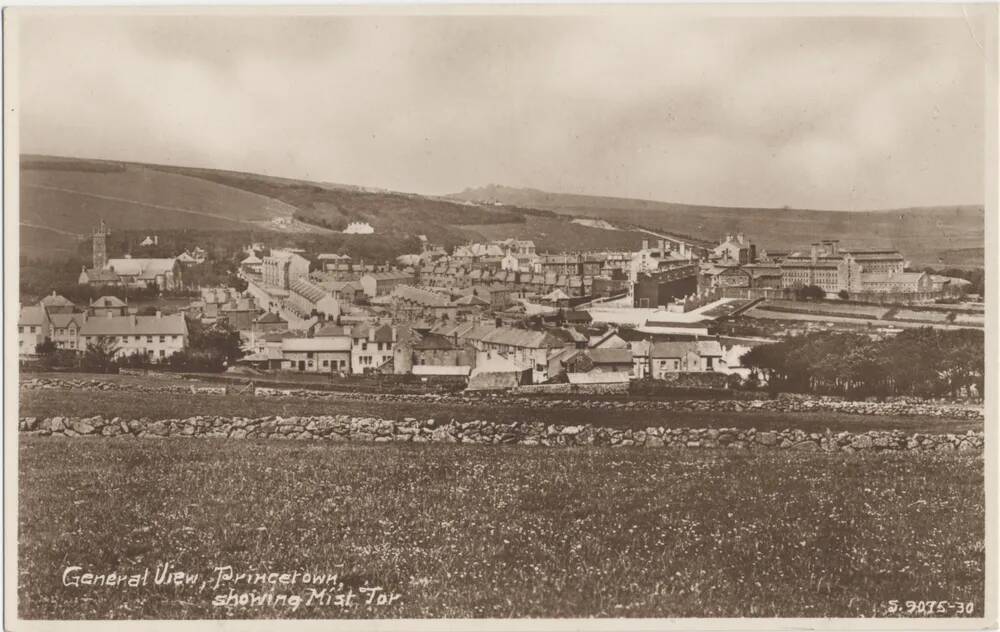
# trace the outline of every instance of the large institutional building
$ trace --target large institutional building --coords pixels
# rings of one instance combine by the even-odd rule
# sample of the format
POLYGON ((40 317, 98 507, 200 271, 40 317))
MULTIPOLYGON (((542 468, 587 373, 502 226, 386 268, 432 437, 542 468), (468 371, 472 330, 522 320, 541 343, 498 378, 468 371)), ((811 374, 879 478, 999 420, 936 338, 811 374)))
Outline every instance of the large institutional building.
POLYGON ((845 291, 852 293, 869 292, 904 293, 932 292, 933 285, 930 275, 924 272, 905 272, 906 262, 897 250, 840 249, 839 240, 826 240, 812 244, 808 253, 795 252, 785 257, 780 263, 782 274, 782 287, 790 288, 814 285, 829 293, 845 291))

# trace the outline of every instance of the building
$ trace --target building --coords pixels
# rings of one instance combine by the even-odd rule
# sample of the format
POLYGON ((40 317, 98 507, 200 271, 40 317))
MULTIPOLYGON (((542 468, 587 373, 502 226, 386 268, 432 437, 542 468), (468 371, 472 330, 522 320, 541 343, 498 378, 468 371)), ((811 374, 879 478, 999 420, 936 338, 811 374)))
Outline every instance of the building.
POLYGON ((49 323, 50 339, 58 349, 77 351, 79 346, 79 334, 89 316, 85 313, 58 313, 49 315, 49 323))
POLYGON ((273 312, 265 312, 259 316, 253 321, 252 330, 256 336, 261 337, 270 334, 283 332, 288 330, 288 322, 278 314, 273 312))
POLYGON ((105 295, 94 300, 89 304, 88 311, 89 315, 98 317, 110 315, 117 316, 124 316, 128 314, 128 306, 125 302, 115 296, 105 295))
POLYGON ((633 283, 637 282, 640 274, 649 274, 657 272, 667 267, 671 267, 685 263, 690 263, 693 259, 694 252, 680 241, 677 245, 677 250, 672 250, 669 246, 667 240, 659 239, 654 247, 650 247, 649 240, 643 240, 639 251, 632 253, 629 270, 629 278, 633 283))
POLYGON ((133 287, 154 287, 162 291, 168 291, 181 288, 182 276, 181 267, 176 258, 136 258, 126 255, 125 257, 108 259, 105 268, 116 275, 122 285, 133 287))
POLYGON ((568 373, 588 373, 593 372, 624 373, 631 374, 633 370, 633 355, 631 350, 627 348, 595 348, 583 350, 573 350, 573 353, 561 360, 564 370, 568 373))
POLYGON ((633 306, 641 308, 654 308, 667 305, 677 299, 682 299, 697 292, 698 288, 698 264, 690 263, 648 273, 640 273, 633 286, 633 306))
POLYGON ((251 274, 258 275, 262 273, 262 268, 263 262, 252 250, 240 263, 240 269, 242 272, 251 274))
POLYGON ((373 227, 367 222, 350 222, 342 233, 347 234, 373 234, 375 231, 373 227))
POLYGON ((364 275, 358 280, 366 296, 370 298, 391 294, 396 287, 400 285, 412 283, 414 275, 402 272, 375 272, 364 275))
POLYGON ((461 366, 470 369, 475 361, 475 351, 467 349, 447 337, 440 334, 428 332, 417 336, 411 336, 401 343, 397 343, 394 352, 394 373, 416 373, 415 368, 428 366, 449 367, 456 367, 461 366))
POLYGON ((450 337, 457 343, 467 343, 480 352, 495 352, 509 359, 523 369, 532 369, 532 383, 541 383, 549 378, 549 356, 553 349, 562 349, 566 344, 563 340, 547 331, 539 331, 509 327, 500 327, 468 323, 436 330, 450 337))
POLYGON ((712 248, 711 259, 721 265, 740 265, 754 263, 757 257, 756 252, 756 246, 750 243, 742 231, 734 234, 727 234, 720 244, 712 248))
POLYGON ((351 357, 351 339, 349 335, 329 335, 314 337, 289 337, 281 340, 282 368, 294 371, 316 373, 349 373, 351 357))
POLYGON ((248 331, 252 330, 256 319, 261 310, 257 306, 253 298, 245 297, 231 299, 231 300, 219 306, 217 310, 217 318, 219 322, 224 322, 234 329, 241 331, 248 331))
POLYGON ((290 282, 288 301, 296 307, 300 313, 307 315, 320 314, 330 318, 335 318, 341 314, 341 302, 322 286, 306 277, 300 277, 290 282))
POLYGON ((351 347, 351 367, 353 373, 360 374, 382 370, 393 362, 397 335, 396 328, 386 324, 378 325, 363 323, 350 327, 351 347))
POLYGON ((898 294, 928 293, 937 291, 943 293, 942 289, 936 287, 932 275, 926 272, 874 272, 866 273, 862 272, 861 277, 861 292, 868 292, 898 294))
POLYGON ((782 288, 797 288, 807 286, 818 286, 830 295, 844 291, 851 293, 870 292, 912 293, 932 290, 930 281, 916 276, 906 276, 905 270, 906 262, 898 251, 886 250, 840 249, 839 240, 826 240, 812 244, 808 253, 796 252, 784 257, 780 264, 782 275, 782 288))
POLYGON ((36 347, 50 337, 49 320, 44 308, 40 305, 33 305, 21 307, 18 320, 18 349, 20 357, 36 355, 36 347))
POLYGON ((262 279, 265 286, 286 290, 290 288, 291 282, 302 277, 308 276, 311 263, 298 252, 287 249, 272 249, 269 254, 263 258, 261 267, 262 279))
POLYGON ((670 342, 653 342, 649 352, 650 363, 649 374, 653 379, 664 379, 668 373, 715 371, 720 367, 723 355, 721 345, 716 341, 672 341, 670 342))
POLYGON ((183 314, 164 315, 159 312, 152 316, 140 316, 136 315, 116 316, 109 313, 104 316, 87 318, 80 328, 78 347, 83 352, 88 346, 97 342, 99 338, 109 339, 114 345, 116 357, 125 357, 138 354, 146 356, 149 361, 156 362, 164 361, 177 352, 187 348, 188 334, 187 325, 183 314))
POLYGON ((42 298, 39 303, 45 310, 47 314, 51 315, 56 314, 71 314, 77 312, 76 307, 72 302, 53 291, 51 294, 42 298))

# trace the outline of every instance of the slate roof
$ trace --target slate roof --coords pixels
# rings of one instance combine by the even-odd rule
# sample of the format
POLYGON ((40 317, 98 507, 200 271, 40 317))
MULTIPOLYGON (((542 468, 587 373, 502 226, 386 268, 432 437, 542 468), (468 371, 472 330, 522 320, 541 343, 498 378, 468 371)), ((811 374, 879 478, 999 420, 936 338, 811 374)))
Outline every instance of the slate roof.
POLYGON ((287 324, 287 321, 278 314, 273 312, 266 312, 255 320, 256 323, 261 324, 287 324))
POLYGON ((171 273, 176 263, 176 258, 114 258, 107 261, 106 268, 121 276, 131 276, 143 280, 153 280, 157 275, 171 273))
POLYGON ((19 326, 41 326, 45 324, 46 320, 46 314, 43 308, 37 305, 27 306, 21 308, 18 321, 19 326))
POLYGON ((126 303, 117 297, 109 295, 105 295, 96 299, 90 303, 90 307, 101 308, 118 308, 125 307, 126 303))
POLYGON ((349 352, 351 348, 351 342, 349 337, 337 336, 320 336, 322 337, 302 338, 286 338, 282 340, 281 348, 283 352, 349 352))
POLYGON ((70 301, 61 295, 57 295, 53 290, 53 293, 41 299, 40 304, 45 307, 63 307, 67 306, 72 307, 75 305, 70 301))
POLYGON ((140 316, 136 315, 120 316, 101 316, 88 318, 80 330, 80 335, 86 336, 117 335, 187 335, 188 331, 183 313, 157 316, 140 316))
POLYGON ((632 364, 633 354, 630 349, 611 349, 597 348, 587 350, 586 352, 595 364, 632 364))
POLYGON ((411 346, 415 350, 454 350, 459 348, 449 339, 443 335, 432 333, 426 333, 416 342, 411 346))

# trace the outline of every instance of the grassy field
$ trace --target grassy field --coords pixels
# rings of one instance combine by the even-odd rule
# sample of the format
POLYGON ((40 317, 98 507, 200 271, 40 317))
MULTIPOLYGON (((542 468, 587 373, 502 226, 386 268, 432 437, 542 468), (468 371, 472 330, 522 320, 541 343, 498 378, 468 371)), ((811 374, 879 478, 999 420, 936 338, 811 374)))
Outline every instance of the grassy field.
POLYGON ((19 415, 37 417, 102 415, 110 417, 162 419, 198 415, 256 417, 274 415, 320 415, 343 414, 399 419, 409 416, 421 419, 434 418, 439 420, 538 421, 557 424, 579 424, 588 423, 610 427, 644 428, 650 426, 679 427, 716 427, 755 428, 759 430, 798 428, 815 432, 848 430, 856 432, 876 429, 928 433, 963 433, 969 430, 982 430, 982 421, 951 420, 934 417, 892 416, 869 416, 827 412, 785 413, 755 411, 733 412, 690 412, 665 410, 631 411, 624 409, 540 409, 500 405, 494 402, 471 405, 404 401, 310 400, 293 397, 272 398, 188 393, 142 393, 123 391, 22 390, 19 415))
POLYGON ((947 599, 973 603, 975 616, 983 613, 984 499, 982 458, 963 454, 866 455, 593 449, 554 450, 511 447, 360 445, 206 440, 70 441, 26 437, 19 444, 19 614, 25 618, 515 617, 886 616, 888 600, 947 599), (307 586, 216 583, 213 569, 223 565, 240 572, 338 572, 337 593, 355 592, 354 606, 306 603, 307 586), (93 573, 151 574, 145 586, 64 586, 63 573, 68 565, 93 573), (299 605, 212 606, 217 595, 225 598, 245 592, 301 595, 299 605), (165 562, 200 577, 180 587, 154 585, 156 566, 165 562), (365 585, 401 595, 391 603, 364 605, 365 585))

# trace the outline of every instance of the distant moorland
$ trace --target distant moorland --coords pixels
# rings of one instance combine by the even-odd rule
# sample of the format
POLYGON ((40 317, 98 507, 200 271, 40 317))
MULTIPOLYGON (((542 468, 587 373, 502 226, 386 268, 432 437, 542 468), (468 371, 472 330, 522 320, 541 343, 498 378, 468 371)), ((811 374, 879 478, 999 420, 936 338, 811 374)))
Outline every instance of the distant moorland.
POLYGON ((697 206, 653 201, 552 193, 490 185, 443 198, 237 172, 112 161, 27 155, 21 158, 20 207, 22 257, 64 259, 79 256, 84 238, 102 217, 118 233, 192 230, 252 234, 272 244, 306 241, 315 246, 376 257, 388 253, 384 246, 372 250, 375 240, 399 254, 413 247, 419 234, 448 247, 469 241, 510 237, 534 240, 541 252, 610 248, 635 249, 642 239, 653 238, 642 230, 660 231, 710 244, 727 232, 742 230, 758 245, 774 250, 801 248, 818 239, 835 238, 855 246, 897 247, 915 265, 982 266, 985 219, 982 206, 936 207, 859 212, 697 206), (340 232, 351 222, 366 222, 374 226, 378 240, 340 232))
POLYGON ((874 247, 886 246, 898 249, 916 265, 982 265, 984 244, 984 210, 982 206, 964 205, 852 212, 785 208, 716 207, 622 198, 552 193, 538 190, 491 185, 451 195, 453 199, 500 203, 542 209, 573 216, 600 218, 620 225, 631 224, 709 240, 716 240, 728 232, 743 231, 756 243, 766 248, 781 250, 800 248, 820 239, 839 239, 845 244, 874 247))

